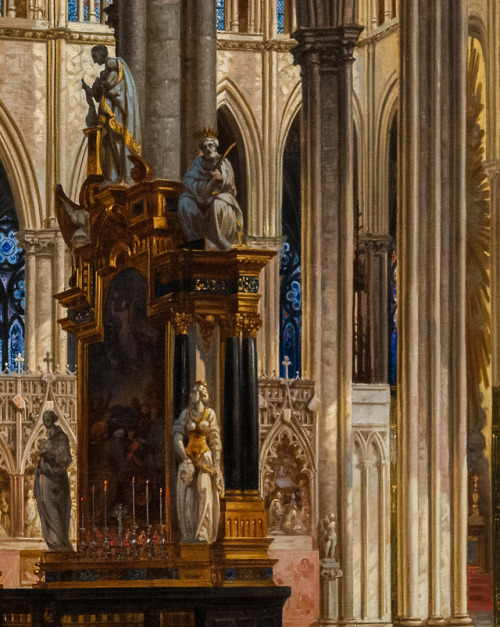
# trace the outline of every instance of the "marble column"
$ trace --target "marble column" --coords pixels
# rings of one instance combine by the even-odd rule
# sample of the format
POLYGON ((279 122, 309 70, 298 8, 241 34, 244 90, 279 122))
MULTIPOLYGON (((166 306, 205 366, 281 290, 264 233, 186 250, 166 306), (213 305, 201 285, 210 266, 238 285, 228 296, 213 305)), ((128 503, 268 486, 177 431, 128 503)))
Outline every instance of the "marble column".
POLYGON ((322 521, 333 512, 338 516, 338 565, 332 566, 326 556, 322 556, 321 607, 320 625, 353 624, 352 485, 352 335, 353 313, 353 139, 352 102, 353 84, 352 73, 353 49, 361 31, 359 26, 333 28, 301 29, 294 35, 299 43, 293 50, 295 61, 301 65, 303 92, 302 119, 302 153, 305 157, 302 176, 303 301, 303 376, 316 380, 323 410, 318 423, 318 464, 323 470, 319 476, 319 517, 322 521), (338 602, 336 580, 341 573, 338 602))
POLYGON ((427 0, 420 3, 402 3, 400 20, 401 68, 400 95, 400 211, 398 217, 398 610, 399 625, 458 625, 471 624, 467 612, 467 474, 466 453, 467 433, 466 398, 465 275, 466 208, 465 185, 465 91, 467 32, 464 8, 451 0, 427 0))
POLYGON ((245 408, 244 417, 241 421, 241 447, 240 458, 242 462, 242 489, 257 496, 259 489, 259 431, 258 398, 257 346, 257 333, 262 323, 259 317, 246 315, 242 322, 241 359, 241 376, 242 388, 241 403, 245 408))
POLYGON ((190 385, 190 364, 189 341, 189 329, 194 323, 194 316, 187 314, 176 314, 173 322, 174 330, 174 363, 173 370, 174 374, 173 385, 173 409, 174 421, 178 417, 183 409, 187 407, 189 403, 190 385))
POLYGON ((177 180, 181 178, 181 152, 183 148, 181 137, 181 121, 184 107, 181 98, 181 16, 182 4, 181 0, 148 0, 148 2, 134 2, 146 6, 146 59, 144 76, 147 77, 145 111, 145 118, 142 125, 143 139, 143 154, 153 167, 156 177, 177 180))
POLYGON ((239 321, 237 315, 230 315, 221 320, 221 331, 224 347, 224 405, 223 428, 223 444, 225 487, 227 495, 234 495, 240 493, 242 489, 242 461, 241 457, 242 439, 241 411, 242 407, 241 386, 241 345, 239 321))

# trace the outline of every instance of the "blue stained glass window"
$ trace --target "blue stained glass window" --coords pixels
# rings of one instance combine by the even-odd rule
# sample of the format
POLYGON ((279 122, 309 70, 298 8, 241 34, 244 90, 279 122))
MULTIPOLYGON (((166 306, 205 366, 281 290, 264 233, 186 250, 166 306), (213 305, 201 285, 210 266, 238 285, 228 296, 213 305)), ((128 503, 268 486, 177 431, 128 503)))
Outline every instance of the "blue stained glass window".
MULTIPOLYGON (((78 17, 77 0, 68 0, 68 22, 78 22, 78 17)), ((101 2, 106 7, 105 0, 97 0, 95 3, 95 12, 97 20, 99 21, 100 12, 100 8, 101 2)), ((88 0, 84 0, 83 6, 84 20, 88 20, 88 0)))
POLYGON ((278 34, 283 34, 284 32, 284 0, 277 0, 277 24, 278 34))
POLYGON ((17 370, 17 365, 14 361, 19 352, 24 357, 24 328, 25 284, 24 280, 25 258, 24 250, 18 244, 17 237, 18 223, 12 195, 4 169, 0 163, 0 325, 0 349, 2 358, 1 369, 5 369, 5 364, 8 364, 9 370, 17 370))
POLYGON ((224 31, 225 29, 225 13, 224 0, 217 0, 217 30, 220 31, 224 31))
POLYGON ((78 21, 77 10, 76 0, 68 0, 68 21, 73 22, 74 22, 78 21))
POLYGON ((301 371, 302 294, 301 289, 301 214, 300 199, 301 195, 300 180, 300 123, 298 115, 292 124, 285 146, 283 161, 283 191, 282 216, 283 234, 287 239, 281 253, 280 266, 281 283, 280 288, 280 374, 283 378, 286 374, 286 369, 282 362, 288 357, 290 364, 288 373, 291 378, 301 371))

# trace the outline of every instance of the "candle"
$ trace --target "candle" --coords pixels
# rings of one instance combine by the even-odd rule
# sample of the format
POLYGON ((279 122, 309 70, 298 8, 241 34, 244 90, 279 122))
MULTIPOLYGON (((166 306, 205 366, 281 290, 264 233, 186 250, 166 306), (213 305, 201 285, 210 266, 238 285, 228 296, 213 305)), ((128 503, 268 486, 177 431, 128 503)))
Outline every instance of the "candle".
POLYGON ((162 488, 161 486, 159 491, 160 493, 160 504, 159 502, 160 508, 160 527, 162 524, 162 488))
POLYGON ((146 482, 146 524, 149 525, 149 479, 147 479, 146 482))
POLYGON ((93 485, 92 488, 92 529, 95 529, 95 485, 93 485))
POLYGON ((107 480, 104 480, 104 526, 106 529, 107 525, 107 480))
POLYGON ((84 526, 84 499, 82 495, 81 500, 81 527, 83 530, 84 526))
POLYGON ((135 517, 135 477, 132 477, 132 505, 133 523, 134 528, 136 524, 135 517))

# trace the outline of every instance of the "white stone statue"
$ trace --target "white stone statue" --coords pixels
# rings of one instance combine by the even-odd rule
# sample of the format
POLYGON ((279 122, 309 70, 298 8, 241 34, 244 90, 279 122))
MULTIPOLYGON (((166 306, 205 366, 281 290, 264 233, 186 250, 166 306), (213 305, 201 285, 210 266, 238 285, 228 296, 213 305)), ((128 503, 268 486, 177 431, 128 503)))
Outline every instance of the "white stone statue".
POLYGON ((269 522, 270 532, 275 533, 282 533, 281 529, 283 520, 283 509, 282 496, 281 492, 277 492, 275 496, 272 500, 269 507, 269 522))
POLYGON ((324 559, 328 559, 335 560, 335 554, 337 538, 336 529, 336 519, 335 514, 331 513, 328 517, 324 519, 323 523, 324 527, 324 559))
POLYGON ((184 191, 179 198, 178 215, 181 226, 192 248, 203 248, 205 238, 217 248, 225 250, 239 243, 243 227, 243 216, 236 198, 236 191, 232 166, 225 156, 221 157, 217 151, 219 144, 214 132, 207 132, 198 145, 203 155, 195 158, 190 169, 183 178, 184 191))
POLYGON ((212 542, 216 539, 220 512, 219 495, 224 489, 221 467, 222 448, 219 427, 215 412, 208 407, 209 397, 205 381, 197 381, 191 391, 188 408, 184 409, 173 425, 174 446, 178 460, 177 493, 176 504, 182 542, 212 542))
POLYGON ((92 47, 91 54, 94 62, 99 65, 104 65, 104 69, 91 87, 82 80, 82 87, 85 91, 88 101, 93 97, 98 103, 98 121, 102 127, 99 148, 100 165, 105 179, 112 183, 132 183, 131 172, 133 165, 128 156, 141 156, 141 137, 139 107, 136 86, 131 72, 123 59, 109 57, 107 48, 103 44, 92 47))
POLYGON ((71 500, 69 480, 67 470, 72 460, 68 436, 64 432, 55 422, 59 419, 54 411, 45 411, 42 418, 44 425, 48 432, 48 438, 41 444, 35 474, 34 493, 40 518, 43 538, 51 551, 74 551, 69 538, 69 531, 71 511, 71 500))
POLYGON ((25 504, 25 536, 29 538, 36 538, 41 536, 41 526, 36 503, 32 489, 28 489, 25 504))

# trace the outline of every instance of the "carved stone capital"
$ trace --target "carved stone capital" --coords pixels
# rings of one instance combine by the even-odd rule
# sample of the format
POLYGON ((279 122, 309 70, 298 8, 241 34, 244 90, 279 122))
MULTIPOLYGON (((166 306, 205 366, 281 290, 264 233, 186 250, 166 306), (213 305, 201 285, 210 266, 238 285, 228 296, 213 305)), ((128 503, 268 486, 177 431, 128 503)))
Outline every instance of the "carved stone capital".
POLYGON ((44 257, 52 257, 54 251, 56 239, 58 232, 56 229, 46 229, 38 231, 28 230, 18 233, 18 240, 20 244, 25 250, 28 255, 32 255, 44 257))
POLYGON ((187 335, 189 332, 189 328, 194 324, 195 320, 194 316, 192 314, 180 313, 176 313, 172 319, 172 323, 176 335, 187 335))
POLYGON ((294 63, 303 66, 318 64, 321 72, 337 72, 343 63, 352 63, 354 59, 353 52, 363 28, 358 25, 347 25, 342 27, 332 28, 301 28, 292 35, 299 43, 291 51, 294 57, 294 63))
POLYGON ((330 581, 340 578, 344 574, 340 568, 340 564, 336 560, 328 559, 323 559, 320 563, 320 576, 324 579, 330 581))

